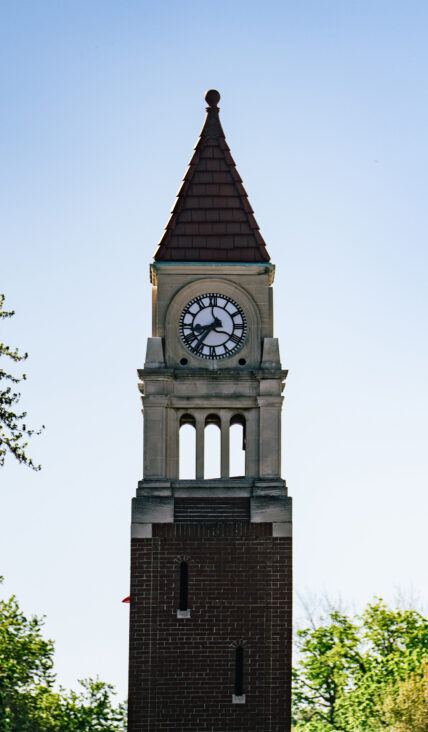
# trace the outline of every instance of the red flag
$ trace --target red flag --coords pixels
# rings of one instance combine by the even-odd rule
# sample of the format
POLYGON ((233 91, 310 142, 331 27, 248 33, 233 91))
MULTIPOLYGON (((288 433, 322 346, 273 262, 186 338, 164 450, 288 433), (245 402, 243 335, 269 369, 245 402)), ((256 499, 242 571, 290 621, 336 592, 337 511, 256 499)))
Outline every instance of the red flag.
POLYGON ((128 596, 126 597, 122 600, 122 603, 130 603, 130 596, 128 596))

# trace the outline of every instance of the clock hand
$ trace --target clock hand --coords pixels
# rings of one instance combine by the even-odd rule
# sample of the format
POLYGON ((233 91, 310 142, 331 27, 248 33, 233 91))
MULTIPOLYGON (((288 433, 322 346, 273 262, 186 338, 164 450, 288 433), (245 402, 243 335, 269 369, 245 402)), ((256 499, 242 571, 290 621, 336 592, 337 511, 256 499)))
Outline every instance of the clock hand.
POLYGON ((232 333, 228 333, 228 332, 223 330, 219 330, 216 328, 215 327, 215 332, 218 333, 224 334, 231 337, 232 333))
POLYGON ((195 350, 198 351, 203 344, 203 342, 208 334, 215 328, 219 325, 221 326, 222 325, 221 321, 217 318, 215 318, 213 322, 210 324, 204 327, 203 332, 198 341, 195 347, 195 350))
POLYGON ((197 342, 196 347, 195 345, 195 350, 198 351, 203 344, 203 342, 205 338, 208 334, 212 328, 212 326, 206 326, 203 330, 202 334, 197 342))

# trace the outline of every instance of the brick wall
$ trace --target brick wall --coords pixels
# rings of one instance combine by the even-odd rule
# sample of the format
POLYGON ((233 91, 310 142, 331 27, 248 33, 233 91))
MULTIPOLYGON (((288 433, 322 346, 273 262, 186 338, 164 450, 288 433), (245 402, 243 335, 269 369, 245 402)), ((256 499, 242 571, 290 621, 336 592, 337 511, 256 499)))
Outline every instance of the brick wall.
POLYGON ((153 539, 132 539, 129 710, 129 732, 191 731, 224 732, 288 732, 290 728, 291 626, 291 538, 273 538, 271 524, 255 524, 237 522, 201 525, 163 524, 153 525, 153 539), (245 704, 233 704, 236 645, 244 646, 244 680, 245 704), (186 560, 189 570, 188 582, 190 618, 178 619, 180 564, 186 560))

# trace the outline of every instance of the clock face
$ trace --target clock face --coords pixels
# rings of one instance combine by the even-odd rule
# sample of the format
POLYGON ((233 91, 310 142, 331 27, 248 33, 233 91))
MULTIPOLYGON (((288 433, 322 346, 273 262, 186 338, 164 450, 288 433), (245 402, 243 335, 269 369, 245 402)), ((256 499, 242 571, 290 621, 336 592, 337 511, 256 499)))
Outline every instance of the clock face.
POLYGON ((208 293, 193 298, 185 307, 180 318, 180 336, 185 345, 194 355, 204 359, 221 359, 234 355, 242 346, 245 339, 247 326, 244 312, 236 302, 227 296, 216 293, 208 293))

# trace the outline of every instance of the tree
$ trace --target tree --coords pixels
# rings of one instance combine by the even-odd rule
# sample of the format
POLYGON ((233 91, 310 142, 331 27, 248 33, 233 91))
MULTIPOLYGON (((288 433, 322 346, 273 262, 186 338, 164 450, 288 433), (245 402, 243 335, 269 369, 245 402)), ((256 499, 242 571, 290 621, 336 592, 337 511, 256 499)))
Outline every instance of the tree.
POLYGON ((428 661, 428 621, 415 610, 390 609, 380 599, 369 604, 362 615, 351 618, 337 610, 330 610, 318 625, 298 631, 300 657, 294 672, 294 693, 293 710, 295 730, 309 732, 326 732, 330 730, 345 730, 349 732, 376 732, 383 730, 398 732, 420 728, 393 726, 407 723, 404 711, 410 694, 413 704, 422 708, 426 705, 423 688, 424 668, 428 661))
POLYGON ((349 679, 355 676, 362 661, 358 651, 359 642, 358 629, 351 620, 335 609, 330 612, 327 623, 298 631, 301 659, 296 669, 293 670, 293 685, 295 721, 305 722, 304 730, 345 730, 341 723, 343 699, 346 695, 349 679))
POLYGON ((35 617, 27 619, 20 610, 16 598, 13 596, 7 600, 0 601, 0 730, 12 730, 21 728, 25 729, 22 718, 28 715, 28 706, 32 706, 41 689, 51 690, 54 678, 52 670, 53 666, 53 643, 49 640, 44 640, 41 634, 43 619, 35 617))
MULTIPOLYGON (((0 382, 9 382, 7 386, 0 385, 0 466, 4 465, 7 453, 11 453, 18 461, 37 471, 41 469, 41 465, 35 465, 25 452, 28 443, 27 439, 35 434, 40 434, 44 427, 39 430, 28 429, 24 421, 27 415, 25 411, 16 411, 16 406, 19 402, 21 397, 20 392, 13 391, 11 384, 15 385, 26 379, 26 375, 16 376, 0 368, 0 382)), ((24 361, 29 357, 27 353, 21 354, 17 348, 13 349, 0 342, 0 357, 7 357, 16 363, 24 361)), ((4 294, 0 294, 0 319, 12 318, 16 311, 7 311, 3 309, 5 298, 4 294)))
POLYGON ((428 729, 428 664, 424 663, 422 668, 411 674, 405 681, 399 681, 397 688, 390 693, 385 699, 383 706, 386 720, 390 726, 387 728, 392 732, 426 732, 428 729))
POLYGON ((79 693, 72 691, 63 694, 61 701, 61 717, 58 729, 67 732, 101 732, 107 730, 112 731, 126 730, 126 704, 120 704, 116 707, 113 706, 112 697, 115 693, 113 686, 97 679, 86 679, 78 681, 83 690, 79 693))
POLYGON ((113 700, 114 690, 112 686, 98 679, 86 679, 79 682, 82 688, 82 692, 66 691, 61 687, 56 692, 54 688, 55 678, 53 658, 54 646, 53 641, 44 639, 42 633, 44 618, 27 618, 20 609, 16 598, 13 596, 7 600, 0 601, 0 732, 100 732, 106 730, 113 732, 123 732, 126 728, 126 711, 124 703, 114 707, 113 700))

